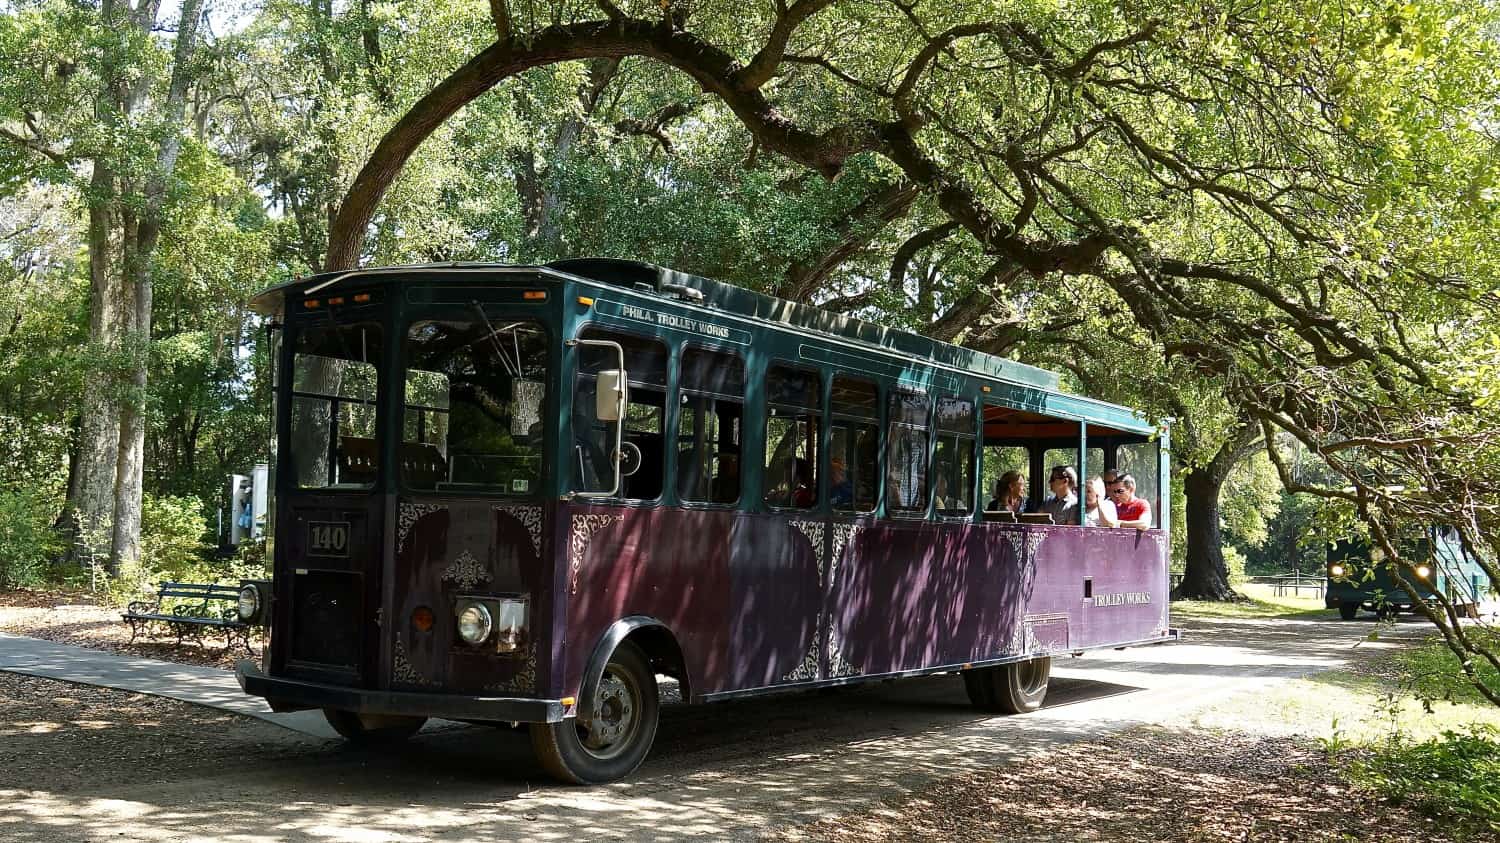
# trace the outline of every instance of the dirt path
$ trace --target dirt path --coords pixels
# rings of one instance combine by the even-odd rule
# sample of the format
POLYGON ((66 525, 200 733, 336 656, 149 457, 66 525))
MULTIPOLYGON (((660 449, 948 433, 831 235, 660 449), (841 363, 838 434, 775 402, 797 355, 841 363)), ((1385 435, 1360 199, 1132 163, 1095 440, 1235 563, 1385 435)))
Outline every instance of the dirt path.
POLYGON ((1403 624, 1376 644, 1360 644, 1370 625, 1301 620, 1195 622, 1190 641, 1177 645, 1098 654, 1059 664, 1046 709, 1022 718, 989 718, 969 710, 958 677, 933 677, 848 690, 665 709, 656 751, 632 780, 601 788, 563 788, 541 777, 523 732, 481 728, 429 735, 385 753, 354 752, 335 745, 273 743, 243 737, 266 726, 231 719, 209 727, 236 750, 217 771, 184 762, 182 775, 172 774, 173 746, 155 739, 152 728, 124 723, 104 724, 139 753, 153 753, 153 776, 133 776, 128 749, 97 760, 87 780, 52 781, 48 772, 71 763, 65 743, 32 734, 0 775, 0 837, 49 843, 62 839, 419 840, 753 839, 803 824, 877 807, 959 774, 984 772, 1074 742, 1097 742, 1142 723, 1171 727, 1223 698, 1348 663, 1355 655, 1417 639, 1426 632, 1420 624, 1403 624))

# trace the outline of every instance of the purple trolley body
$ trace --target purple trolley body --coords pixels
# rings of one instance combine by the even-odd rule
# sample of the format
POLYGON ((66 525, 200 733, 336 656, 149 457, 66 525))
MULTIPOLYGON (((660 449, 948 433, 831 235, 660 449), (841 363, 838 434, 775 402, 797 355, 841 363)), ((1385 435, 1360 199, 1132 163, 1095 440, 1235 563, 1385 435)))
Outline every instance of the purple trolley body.
MULTIPOLYGON (((292 479, 294 352, 280 356, 278 490, 274 582, 248 585, 274 634, 261 665, 240 664, 241 685, 279 709, 323 708, 335 729, 353 741, 408 736, 429 716, 528 723, 542 764, 568 782, 608 781, 630 773, 649 750, 656 729, 656 673, 675 676, 689 702, 943 671, 963 671, 969 698, 984 710, 1020 712, 1040 706, 1052 655, 1175 640, 1168 618, 1168 531, 980 521, 980 472, 1010 463, 986 449, 1021 449, 1038 501, 1048 460, 1134 468, 1149 485, 1141 491, 1166 522, 1169 436, 1127 409, 1058 392, 1054 374, 680 275, 654 291, 543 268, 399 270, 357 296, 362 326, 390 325, 400 337, 420 313, 497 332, 474 297, 489 294, 491 308, 547 327, 546 404, 503 437, 513 445, 523 429, 545 471, 498 494, 457 494, 455 482, 419 489, 402 472, 447 477, 449 452, 401 427, 412 409, 395 375, 409 367, 395 343, 369 361, 341 341, 308 352, 380 367, 379 391, 365 398, 310 392, 307 401, 346 401, 379 409, 375 432, 344 433, 334 412, 297 416, 332 425, 316 447, 353 481, 301 487, 292 479), (656 425, 636 432, 657 475, 630 500, 619 468, 598 487, 581 484, 571 465, 596 407, 573 396, 602 388, 605 370, 587 368, 575 345, 622 346, 584 338, 586 330, 634 344, 631 387, 655 398, 656 425), (831 454, 835 428, 845 439, 863 482, 857 517, 836 512, 831 454), (734 456, 741 473, 724 497, 679 491, 710 452, 734 456), (686 385, 686 353, 706 339, 737 378, 686 385), (772 417, 806 450, 773 456, 772 417), (700 440, 709 413, 719 413, 716 437, 688 448, 683 431, 700 440), (705 292, 708 304, 658 295, 667 287, 705 292), (803 500, 776 485, 785 479, 809 495, 807 510, 775 507, 803 500), (475 273, 493 276, 488 286, 447 289, 475 273), (787 370, 772 408, 769 371, 787 370), (909 503, 903 511, 887 507, 894 483, 909 503), (926 483, 928 466, 957 497, 926 483), (680 422, 692 400, 696 429, 680 422), (810 472, 777 475, 772 463, 810 472), (898 438, 907 461, 892 464, 898 438)), ((301 281, 263 297, 266 311, 287 315, 292 337, 352 321, 296 301, 339 279, 301 281)))
POLYGON ((690 699, 701 701, 770 689, 951 669, 1170 639, 1166 532, 1078 527, 822 518, 611 506, 497 506, 459 500, 402 504, 392 616, 405 619, 416 606, 446 604, 467 587, 532 595, 537 635, 522 659, 465 653, 446 633, 415 637, 393 623, 385 643, 392 654, 392 687, 535 694, 550 698, 577 697, 594 644, 621 618, 651 619, 669 630, 680 650, 690 699))

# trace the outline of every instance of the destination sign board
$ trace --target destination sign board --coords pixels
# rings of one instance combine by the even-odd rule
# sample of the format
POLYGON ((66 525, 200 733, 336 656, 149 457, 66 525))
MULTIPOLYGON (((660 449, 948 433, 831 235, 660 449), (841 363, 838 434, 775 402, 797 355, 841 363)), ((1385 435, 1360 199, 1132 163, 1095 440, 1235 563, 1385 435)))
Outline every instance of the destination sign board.
POLYGON ((595 313, 695 334, 717 340, 748 346, 752 335, 747 331, 692 317, 660 311, 636 305, 606 300, 597 300, 594 306, 595 313))

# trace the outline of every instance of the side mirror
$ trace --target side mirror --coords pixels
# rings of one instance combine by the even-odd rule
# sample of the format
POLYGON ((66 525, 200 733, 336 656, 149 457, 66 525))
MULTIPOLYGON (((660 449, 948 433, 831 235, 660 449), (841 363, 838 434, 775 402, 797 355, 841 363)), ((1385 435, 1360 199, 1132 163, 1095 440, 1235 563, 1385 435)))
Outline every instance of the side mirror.
POLYGON ((602 422, 615 422, 619 421, 628 402, 628 385, 626 373, 622 370, 608 370, 598 373, 596 381, 596 419, 602 422))

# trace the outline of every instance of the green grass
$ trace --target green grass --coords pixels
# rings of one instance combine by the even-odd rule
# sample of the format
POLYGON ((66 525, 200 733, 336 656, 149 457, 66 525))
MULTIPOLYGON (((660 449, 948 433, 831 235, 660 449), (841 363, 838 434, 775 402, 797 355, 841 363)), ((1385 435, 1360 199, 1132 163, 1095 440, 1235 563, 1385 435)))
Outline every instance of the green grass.
POLYGON ((1336 617, 1336 612, 1325 608, 1321 598, 1309 596, 1275 596, 1274 586, 1251 583, 1244 583, 1235 589, 1250 599, 1244 602, 1228 603, 1186 600, 1176 601, 1171 604, 1172 613, 1199 618, 1263 619, 1314 616, 1336 617))
MULTIPOLYGON (((1438 636, 1423 646, 1403 652, 1397 658, 1414 693, 1422 698, 1459 703, 1489 704, 1479 690, 1474 687, 1464 674, 1458 658, 1438 636)), ((1471 662, 1481 682, 1494 693, 1500 694, 1500 673, 1484 659, 1476 658, 1471 662)), ((1470 627, 1464 630, 1466 635, 1492 652, 1500 653, 1500 633, 1470 627)))

